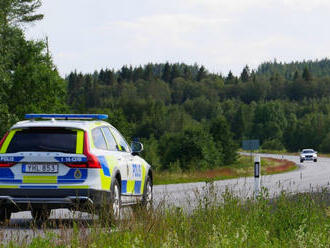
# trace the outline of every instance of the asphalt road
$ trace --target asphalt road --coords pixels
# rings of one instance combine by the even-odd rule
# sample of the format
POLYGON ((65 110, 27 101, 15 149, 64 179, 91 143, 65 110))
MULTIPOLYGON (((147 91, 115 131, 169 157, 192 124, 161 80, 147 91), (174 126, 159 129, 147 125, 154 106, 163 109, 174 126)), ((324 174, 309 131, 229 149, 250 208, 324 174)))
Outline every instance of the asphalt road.
MULTIPOLYGON (((222 194, 227 190, 243 198, 249 197, 253 197, 255 184, 254 177, 242 178, 218 181, 211 184, 206 182, 154 186, 154 199, 156 207, 162 205, 184 208, 188 210, 203 201, 205 194, 214 194, 215 198, 220 199, 222 194)), ((294 192, 298 192, 317 191, 323 188, 330 189, 330 158, 319 158, 317 163, 309 162, 299 163, 299 156, 286 156, 270 154, 261 154, 262 157, 270 157, 294 161, 299 167, 297 170, 286 173, 264 176, 261 177, 261 186, 267 188, 270 196, 277 196, 281 191, 294 192)), ((13 215, 8 226, 0 228, 0 240, 10 240, 14 239, 19 240, 30 239, 35 236, 42 235, 45 230, 39 229, 31 228, 32 218, 30 212, 20 212, 13 215)), ((77 222, 85 223, 91 222, 93 217, 91 215, 83 213, 72 213, 64 209, 60 209, 52 212, 51 219, 62 219, 57 221, 55 227, 50 229, 54 232, 62 232, 60 227, 63 223, 69 225, 73 223, 73 219, 77 222)))
MULTIPOLYGON (((302 192, 317 191, 323 188, 330 189, 330 158, 319 158, 317 163, 309 162, 300 163, 298 156, 294 156, 267 154, 259 154, 263 157, 270 157, 280 159, 286 159, 295 162, 299 167, 298 169, 290 172, 271 175, 261 176, 261 186, 267 188, 270 196, 273 197, 277 195, 282 191, 293 192, 302 192)), ((153 189, 158 201, 160 200, 168 205, 174 205, 180 207, 189 207, 198 203, 201 199, 203 195, 209 188, 206 183, 203 182, 199 183, 178 184, 157 186, 153 189)), ((222 193, 227 189, 234 194, 244 198, 249 197, 253 197, 255 184, 255 180, 254 177, 248 177, 246 178, 242 178, 218 181, 214 182, 214 190, 220 198, 222 193)))

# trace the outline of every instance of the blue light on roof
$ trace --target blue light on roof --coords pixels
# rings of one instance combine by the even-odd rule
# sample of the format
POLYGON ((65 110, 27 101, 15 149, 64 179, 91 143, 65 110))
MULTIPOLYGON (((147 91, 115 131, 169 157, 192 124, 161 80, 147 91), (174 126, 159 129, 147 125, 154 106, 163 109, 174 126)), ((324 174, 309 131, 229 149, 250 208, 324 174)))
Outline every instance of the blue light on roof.
POLYGON ((108 115, 104 114, 26 114, 25 117, 25 119, 35 119, 39 118, 46 119, 53 119, 51 118, 58 119, 98 119, 98 120, 107 119, 108 117, 108 115))

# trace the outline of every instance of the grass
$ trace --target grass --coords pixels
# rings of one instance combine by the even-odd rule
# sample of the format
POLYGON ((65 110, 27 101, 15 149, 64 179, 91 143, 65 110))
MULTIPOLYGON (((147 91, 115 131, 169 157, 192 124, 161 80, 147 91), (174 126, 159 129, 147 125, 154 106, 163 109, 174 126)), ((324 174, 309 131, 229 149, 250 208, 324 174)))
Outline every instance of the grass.
MULTIPOLYGON (((156 172, 154 176, 154 185, 165 184, 169 184, 184 183, 205 181, 220 180, 236 178, 241 177, 246 177, 253 176, 254 171, 254 167, 253 160, 248 156, 240 156, 238 160, 233 164, 229 166, 225 166, 210 170, 203 171, 173 172, 166 171, 162 172, 156 172)), ((287 160, 283 160, 270 158, 261 158, 261 174, 264 175, 286 172, 296 169, 297 167, 295 163, 287 160)))
POLYGON ((36 237, 30 242, 12 243, 2 247, 20 247, 24 248, 61 247, 91 247, 95 248, 102 247, 162 247, 201 247, 205 248, 222 247, 314 247, 329 247, 330 241, 330 218, 327 214, 329 210, 329 192, 325 191, 317 194, 309 193, 292 195, 283 192, 277 199, 270 199, 265 189, 262 195, 256 199, 247 199, 243 200, 236 197, 228 191, 221 196, 222 201, 218 201, 220 197, 216 192, 211 182, 204 189, 204 194, 198 200, 199 204, 188 212, 176 207, 168 208, 161 206, 152 211, 139 211, 132 215, 115 226, 106 221, 95 221, 87 226, 74 223, 69 227, 60 227, 63 229, 59 234, 49 231, 42 237, 36 237))

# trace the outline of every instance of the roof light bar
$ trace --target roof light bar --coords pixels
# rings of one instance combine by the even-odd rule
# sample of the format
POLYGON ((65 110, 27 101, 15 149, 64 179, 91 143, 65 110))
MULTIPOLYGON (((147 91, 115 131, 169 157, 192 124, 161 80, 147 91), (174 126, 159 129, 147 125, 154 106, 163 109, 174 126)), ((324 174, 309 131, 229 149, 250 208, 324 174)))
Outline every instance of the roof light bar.
POLYGON ((99 119, 97 120, 107 119, 108 117, 108 115, 104 114, 26 114, 25 117, 25 119, 35 119, 39 118, 46 119, 67 119, 65 120, 72 119, 99 119))

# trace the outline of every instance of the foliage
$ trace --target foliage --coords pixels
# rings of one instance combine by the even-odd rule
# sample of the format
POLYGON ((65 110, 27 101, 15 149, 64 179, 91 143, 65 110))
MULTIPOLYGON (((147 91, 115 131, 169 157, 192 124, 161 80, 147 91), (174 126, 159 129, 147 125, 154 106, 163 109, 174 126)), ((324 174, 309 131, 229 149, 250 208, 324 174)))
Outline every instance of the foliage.
POLYGON ((67 110, 66 101, 66 83, 59 75, 50 58, 49 54, 45 52, 46 48, 45 42, 39 41, 27 41, 24 36, 23 31, 19 27, 20 24, 29 23, 39 20, 44 16, 34 13, 41 5, 39 0, 3 0, 0 5, 0 49, 1 53, 0 60, 0 131, 1 135, 15 122, 23 118, 24 113, 33 112, 63 112, 67 110))

